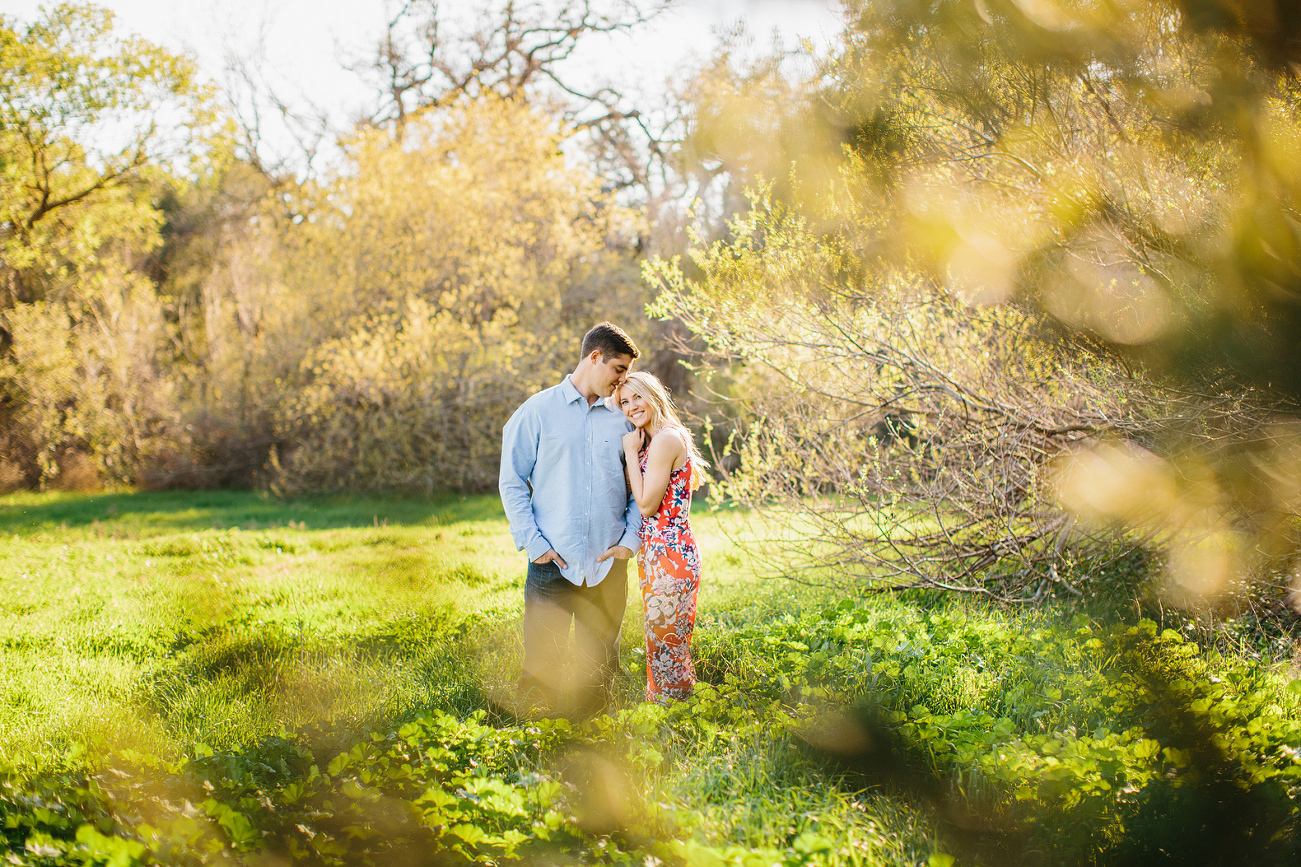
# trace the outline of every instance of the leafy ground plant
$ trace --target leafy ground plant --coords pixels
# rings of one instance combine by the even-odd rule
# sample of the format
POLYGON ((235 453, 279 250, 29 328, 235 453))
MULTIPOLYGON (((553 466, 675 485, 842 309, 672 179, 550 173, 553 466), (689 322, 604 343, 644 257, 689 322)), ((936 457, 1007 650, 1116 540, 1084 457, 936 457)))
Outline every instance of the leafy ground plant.
MULTIPOLYGON (((665 708, 642 704, 635 664, 610 715, 584 723, 516 718, 500 698, 517 662, 518 581, 503 522, 493 500, 280 502, 242 494, 21 497, 0 502, 0 529, 12 537, 0 555, 26 569, 29 583, 6 577, 5 664, 14 671, 47 653, 45 672, 6 685, 0 818, 10 861, 51 864, 231 864, 611 863, 717 865, 1182 863, 1294 863, 1301 788, 1301 693, 1286 667, 1259 656, 1211 651, 1151 622, 1097 621, 1077 612, 1011 612, 934 597, 840 599, 747 575, 747 556, 721 530, 735 515, 700 515, 708 575, 695 648, 702 682, 693 701, 665 708), (20 692, 43 718, 49 737, 25 717, 20 692), (35 574, 46 596, 25 595, 35 574)), ((627 660, 638 660, 634 603, 625 632, 627 660)))

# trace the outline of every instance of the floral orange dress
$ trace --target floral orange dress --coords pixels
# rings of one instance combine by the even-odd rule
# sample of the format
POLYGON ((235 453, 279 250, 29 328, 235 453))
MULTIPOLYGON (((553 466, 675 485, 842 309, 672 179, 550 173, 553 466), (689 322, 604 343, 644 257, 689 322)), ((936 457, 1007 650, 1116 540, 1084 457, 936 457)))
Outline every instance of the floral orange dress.
MULTIPOLYGON (((689 523, 691 496, 691 460, 689 455, 682 467, 671 473, 666 493, 655 514, 643 519, 638 572, 644 607, 644 628, 647 645, 647 700, 662 703, 668 699, 685 699, 692 693, 696 680, 690 645, 697 612, 697 596, 701 574, 700 554, 689 523)), ((640 470, 645 473, 648 454, 644 449, 640 454, 640 470)))

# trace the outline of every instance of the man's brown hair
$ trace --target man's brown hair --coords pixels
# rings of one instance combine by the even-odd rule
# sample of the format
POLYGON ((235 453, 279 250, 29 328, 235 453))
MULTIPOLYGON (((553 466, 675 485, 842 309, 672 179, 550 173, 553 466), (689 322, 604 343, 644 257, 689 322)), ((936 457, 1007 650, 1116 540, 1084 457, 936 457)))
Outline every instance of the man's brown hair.
POLYGON ((581 349, 581 357, 586 357, 595 350, 599 350, 603 360, 607 361, 614 355, 628 355, 634 360, 640 357, 640 352, 627 333, 617 326, 607 321, 594 325, 583 338, 581 349))

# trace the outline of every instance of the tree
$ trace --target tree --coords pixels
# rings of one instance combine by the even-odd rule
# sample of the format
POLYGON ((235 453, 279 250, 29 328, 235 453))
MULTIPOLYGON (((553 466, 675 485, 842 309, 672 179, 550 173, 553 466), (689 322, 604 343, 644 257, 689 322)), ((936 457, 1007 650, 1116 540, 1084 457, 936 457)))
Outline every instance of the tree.
MULTIPOLYGON (((211 170, 166 201, 168 245, 156 259, 176 328, 184 432, 156 457, 145 481, 156 486, 275 483, 280 490, 339 489, 426 491, 486 488, 494 478, 500 424, 527 392, 558 378, 580 333, 604 315, 640 319, 645 294, 633 260, 645 224, 618 201, 574 145, 584 125, 562 110, 560 62, 581 39, 639 21, 634 6, 610 6, 625 19, 579 3, 563 9, 558 23, 533 4, 509 4, 473 20, 480 29, 454 39, 438 6, 413 2, 396 14, 378 64, 393 86, 376 116, 338 139, 340 158, 305 178, 291 179, 236 148, 215 152, 211 170)), ((255 131, 236 136, 245 150, 254 147, 255 131)))
MULTIPOLYGON (((1059 571, 1086 527, 1125 526, 1163 553, 1174 592, 1187 600, 1218 598, 1243 574, 1284 575, 1296 553, 1296 460, 1285 416, 1297 406, 1301 296, 1295 290, 1298 117, 1294 80, 1280 61, 1285 43, 1243 40, 1260 32, 1247 17, 1210 14, 1212 3, 852 3, 843 48, 826 65, 804 108, 841 154, 836 171, 807 170, 810 160, 787 151, 795 181, 784 194, 810 227, 793 249, 826 243, 839 264, 773 287, 794 308, 781 320, 809 326, 767 332, 776 344, 825 364, 846 364, 854 376, 829 388, 741 324, 750 312, 720 289, 755 277, 743 262, 778 251, 767 224, 737 234, 730 251, 701 250, 699 281, 664 266, 654 274, 669 290, 663 310, 694 318, 697 333, 718 351, 768 363, 828 426, 842 403, 861 398, 869 420, 906 411, 930 453, 905 458, 914 475, 930 463, 932 476, 920 490, 907 472, 882 490, 945 497, 948 520, 934 515, 925 533, 911 517, 872 538, 920 543, 907 568, 919 580, 930 580, 956 563, 985 561, 977 587, 998 587, 1015 563, 988 551, 962 562, 972 540, 1042 553, 1041 512, 1067 526, 1053 496, 1076 509, 1072 533, 1047 546, 1059 571), (915 324, 898 325, 899 310, 917 302, 963 335, 982 334, 1034 352, 1022 361, 993 346, 968 359, 965 381, 941 346, 901 355, 897 342, 915 346, 915 324), (1018 385, 1014 410, 1038 407, 1056 439, 1025 438, 1025 425, 988 425, 1007 411, 1007 385, 1018 385), (1064 471, 1048 486, 1050 468, 1072 453, 1089 472, 1064 471), (965 533, 968 512, 987 516, 986 531, 965 533), (982 493, 1000 488, 1017 494, 999 504, 982 493), (898 384, 883 390, 875 385, 891 366, 898 384), (947 488, 933 487, 948 472, 966 481, 947 488), (1047 362, 1047 380, 1020 372, 1047 362)), ((868 461, 861 450, 816 488, 849 497, 823 513, 844 547, 877 561, 864 529, 882 516, 877 495, 855 501, 868 461)), ((819 449, 805 435, 772 447, 737 479, 799 474, 819 449)), ((810 494, 808 487, 782 495, 788 504, 810 494)))
POLYGON ((0 473, 9 483, 78 477, 85 482, 102 473, 127 480, 160 412, 156 353, 162 344, 162 328, 153 287, 141 269, 157 244, 161 218, 150 198, 150 183, 196 152, 196 138, 207 130, 211 117, 189 61, 140 40, 120 38, 113 33, 111 12, 61 4, 27 27, 0 16, 0 431, 0 473))
POLYGON ((728 237, 692 250, 693 280, 676 261, 659 260, 646 270, 661 289, 654 311, 681 319, 692 333, 706 340, 708 369, 723 364, 728 373, 707 377, 708 386, 725 397, 729 431, 713 496, 784 513, 783 533, 757 546, 777 572, 809 581, 865 582, 878 588, 931 587, 989 594, 1005 600, 1041 599, 1056 591, 1079 592, 1077 583, 1095 576, 1061 567, 1063 551, 1096 561, 1116 555, 1107 532, 1081 538, 1069 518, 1044 502, 1046 460, 1104 430, 1137 430, 1142 425, 1128 399, 1134 383, 1104 358, 1079 359, 1021 309, 973 307, 952 299, 906 267, 864 263, 843 235, 819 233, 810 219, 762 191, 751 193, 751 208, 733 219, 728 237))
POLYGON ((240 328, 228 312, 209 320, 227 322, 228 332, 214 338, 214 374, 228 382, 253 370, 249 393, 275 413, 282 448, 280 484, 288 488, 336 488, 424 493, 443 489, 480 490, 494 485, 501 424, 528 393, 560 380, 585 329, 607 315, 626 319, 643 297, 628 251, 637 220, 602 191, 599 177, 568 164, 559 146, 565 132, 544 114, 520 101, 485 95, 410 120, 403 132, 366 128, 345 144, 347 163, 304 194, 319 203, 301 223, 280 225, 273 255, 265 255, 253 330, 240 328))
POLYGON ((580 85, 570 77, 564 65, 584 45, 611 34, 627 33, 651 20, 668 5, 662 0, 604 0, 567 0, 558 4, 515 0, 490 4, 468 19, 459 19, 436 0, 408 0, 399 5, 368 68, 362 70, 374 79, 382 100, 368 123, 401 128, 415 114, 483 95, 525 100, 558 113, 573 134, 581 135, 612 186, 635 189, 641 196, 654 195, 652 172, 671 156, 666 130, 612 84, 580 85))
POLYGON ((195 141, 184 130, 202 131, 205 111, 191 62, 140 40, 114 38, 111 11, 62 4, 26 28, 0 15, 0 151, 4 168, 0 212, 0 250, 5 308, 38 300, 63 301, 77 294, 76 279, 104 243, 118 238, 139 247, 157 227, 157 215, 142 191, 141 180, 194 150, 195 141))

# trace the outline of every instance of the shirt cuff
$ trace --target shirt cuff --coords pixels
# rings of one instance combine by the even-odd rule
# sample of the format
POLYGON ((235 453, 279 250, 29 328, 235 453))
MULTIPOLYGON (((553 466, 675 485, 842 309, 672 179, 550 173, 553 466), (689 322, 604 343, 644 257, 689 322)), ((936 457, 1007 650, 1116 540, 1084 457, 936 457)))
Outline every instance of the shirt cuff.
POLYGON ((539 536, 538 540, 527 545, 525 549, 530 562, 534 561, 551 549, 551 545, 543 538, 539 536))
POLYGON ((631 550, 636 554, 640 548, 640 538, 638 534, 627 530, 621 539, 618 544, 631 550))

